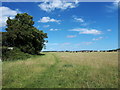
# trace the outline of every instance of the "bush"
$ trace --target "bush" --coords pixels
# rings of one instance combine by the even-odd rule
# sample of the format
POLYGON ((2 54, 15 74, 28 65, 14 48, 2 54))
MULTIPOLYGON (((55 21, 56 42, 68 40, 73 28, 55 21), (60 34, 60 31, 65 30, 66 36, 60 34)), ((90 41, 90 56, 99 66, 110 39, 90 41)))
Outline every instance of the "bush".
POLYGON ((31 57, 31 55, 27 53, 22 52, 20 49, 16 48, 15 48, 12 50, 8 50, 8 49, 4 47, 3 49, 2 47, 2 61, 7 61, 20 60, 26 59, 31 57))

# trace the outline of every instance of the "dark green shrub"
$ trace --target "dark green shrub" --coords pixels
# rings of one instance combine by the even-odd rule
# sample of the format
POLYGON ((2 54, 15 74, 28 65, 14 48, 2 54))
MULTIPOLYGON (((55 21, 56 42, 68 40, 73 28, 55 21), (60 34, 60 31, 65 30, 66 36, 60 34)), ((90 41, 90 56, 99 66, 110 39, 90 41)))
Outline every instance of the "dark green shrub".
POLYGON ((2 53, 2 61, 7 61, 20 60, 26 59, 31 57, 31 55, 27 53, 22 52, 20 49, 16 48, 12 49, 14 50, 9 50, 6 48, 1 49, 3 50, 2 53))

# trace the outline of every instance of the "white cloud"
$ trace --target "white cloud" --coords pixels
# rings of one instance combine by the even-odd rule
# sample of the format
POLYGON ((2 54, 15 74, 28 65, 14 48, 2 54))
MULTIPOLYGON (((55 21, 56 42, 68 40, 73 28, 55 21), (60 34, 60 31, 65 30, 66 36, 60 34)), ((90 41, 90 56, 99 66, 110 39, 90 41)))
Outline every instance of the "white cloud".
POLYGON ((90 34, 97 35, 102 34, 102 31, 101 31, 94 29, 81 28, 76 28, 68 31, 76 31, 80 33, 78 34, 90 34))
POLYGON ((108 6, 107 4, 106 8, 107 6, 107 12, 112 13, 117 10, 118 10, 118 9, 120 6, 120 4, 118 4, 120 1, 120 0, 114 0, 114 2, 112 3, 113 4, 108 6))
POLYGON ((115 0, 113 3, 113 5, 118 6, 118 4, 120 1, 120 0, 115 0))
POLYGON ((78 0, 73 0, 73 2, 68 2, 64 0, 44 0, 44 2, 42 2, 42 3, 38 5, 41 9, 47 12, 50 12, 56 9, 59 9, 64 10, 68 8, 75 8, 77 6, 78 2, 78 0))
POLYGON ((42 17, 38 22, 46 23, 49 22, 55 22, 59 23, 60 21, 61 20, 57 20, 49 17, 42 17))
POLYGON ((13 18, 14 18, 14 17, 18 12, 19 14, 19 10, 18 9, 14 10, 11 9, 7 7, 3 6, 1 7, 0 8, 0 13, 2 13, 2 15, 0 17, 0 27, 2 27, 6 26, 6 22, 8 17, 13 18))
POLYGON ((109 29, 107 31, 109 32, 113 30, 109 29))
POLYGON ((67 38, 75 38, 77 36, 75 35, 67 35, 67 38))
POLYGON ((91 40, 95 41, 103 39, 103 37, 97 37, 99 38, 94 38, 91 40))
POLYGON ((84 18, 82 17, 78 17, 75 15, 71 16, 73 17, 74 21, 79 22, 81 26, 89 26, 87 25, 94 23, 92 22, 90 23, 86 22, 84 18))
POLYGON ((50 26, 51 25, 45 25, 42 27, 46 28, 50 26))
POLYGON ((50 31, 57 31, 61 29, 55 29, 51 28, 50 31))
POLYGON ((83 18, 80 18, 74 17, 74 21, 75 20, 78 22, 82 22, 83 23, 84 22, 83 18))

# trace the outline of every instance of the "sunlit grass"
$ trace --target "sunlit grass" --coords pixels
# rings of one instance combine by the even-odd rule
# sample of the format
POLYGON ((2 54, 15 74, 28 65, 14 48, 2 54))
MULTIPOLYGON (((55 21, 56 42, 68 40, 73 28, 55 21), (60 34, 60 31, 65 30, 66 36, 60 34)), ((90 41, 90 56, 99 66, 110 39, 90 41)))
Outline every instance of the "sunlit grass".
POLYGON ((59 52, 55 52, 57 53, 52 52, 50 53, 45 53, 45 55, 41 56, 36 56, 26 60, 13 61, 3 62, 3 88, 49 88, 117 88, 118 80, 118 57, 118 53, 116 52, 101 52, 83 53, 79 53, 59 52))

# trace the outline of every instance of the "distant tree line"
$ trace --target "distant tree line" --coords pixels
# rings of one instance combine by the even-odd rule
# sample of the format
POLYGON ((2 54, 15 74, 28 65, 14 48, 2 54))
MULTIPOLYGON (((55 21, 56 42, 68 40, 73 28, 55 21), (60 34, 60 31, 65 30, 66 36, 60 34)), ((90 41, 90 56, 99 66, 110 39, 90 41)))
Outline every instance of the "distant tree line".
POLYGON ((73 51, 66 50, 64 51, 42 51, 45 52, 68 52, 72 53, 77 52, 75 53, 80 52, 116 52, 120 50, 120 47, 119 49, 107 50, 85 50, 73 51))

